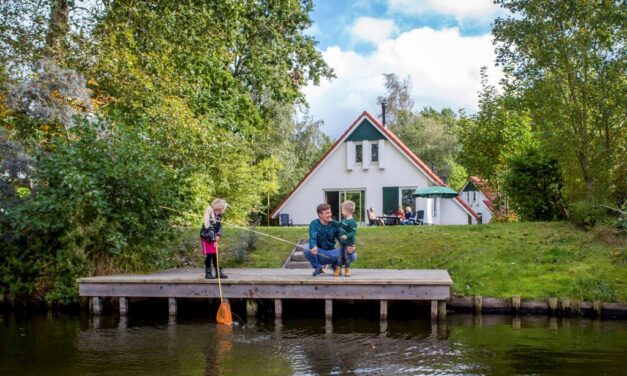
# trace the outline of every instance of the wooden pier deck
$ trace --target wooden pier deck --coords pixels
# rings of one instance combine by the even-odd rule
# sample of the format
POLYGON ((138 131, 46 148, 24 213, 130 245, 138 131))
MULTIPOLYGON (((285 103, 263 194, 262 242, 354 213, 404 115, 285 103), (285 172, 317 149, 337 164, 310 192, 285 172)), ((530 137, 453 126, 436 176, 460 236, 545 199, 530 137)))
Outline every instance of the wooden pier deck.
MULTIPOLYGON (((387 300, 408 300, 431 301, 431 317, 445 316, 446 302, 450 297, 451 278, 446 270, 401 270, 379 269, 354 269, 351 277, 336 277, 328 273, 312 278, 310 270, 296 269, 227 269, 228 279, 221 279, 223 295, 226 298, 249 299, 253 305, 254 299, 273 299, 275 303, 275 314, 281 318, 281 299, 322 299, 326 301, 326 317, 332 316, 332 301, 337 299, 374 300, 381 302, 381 319, 387 318, 387 300)), ((200 269, 174 269, 151 274, 117 275, 92 277, 79 279, 79 295, 92 298, 92 313, 100 314, 100 297, 112 297, 120 299, 120 314, 126 314, 128 307, 127 299, 133 297, 169 298, 170 314, 176 315, 176 298, 216 298, 220 296, 217 279, 204 279, 204 271, 200 269)))

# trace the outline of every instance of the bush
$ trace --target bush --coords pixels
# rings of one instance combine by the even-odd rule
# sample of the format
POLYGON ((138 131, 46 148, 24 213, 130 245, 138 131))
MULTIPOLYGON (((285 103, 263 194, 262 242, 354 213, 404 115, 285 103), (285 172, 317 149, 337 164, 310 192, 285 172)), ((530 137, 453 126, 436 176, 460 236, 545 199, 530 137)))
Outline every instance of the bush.
POLYGON ((85 123, 72 128, 68 137, 59 136, 52 141, 52 152, 39 150, 36 154, 34 171, 32 178, 35 188, 30 197, 3 212, 3 260, 0 264, 0 286, 14 295, 45 297, 50 301, 69 303, 78 299, 76 279, 82 276, 120 271, 150 269, 161 266, 166 258, 161 243, 170 234, 169 213, 160 206, 177 207, 176 195, 178 186, 174 176, 159 162, 152 149, 135 134, 122 129, 105 137, 91 125, 85 123))
POLYGON ((569 206, 569 220, 574 224, 582 228, 589 228, 593 227, 604 219, 605 215, 605 210, 600 206, 592 202, 585 200, 580 201, 576 201, 569 206))
POLYGON ((511 206, 515 210, 522 220, 535 221, 549 221, 563 218, 561 197, 562 181, 556 160, 544 155, 536 149, 531 149, 508 159, 508 171, 505 176, 505 189, 511 200, 511 206))

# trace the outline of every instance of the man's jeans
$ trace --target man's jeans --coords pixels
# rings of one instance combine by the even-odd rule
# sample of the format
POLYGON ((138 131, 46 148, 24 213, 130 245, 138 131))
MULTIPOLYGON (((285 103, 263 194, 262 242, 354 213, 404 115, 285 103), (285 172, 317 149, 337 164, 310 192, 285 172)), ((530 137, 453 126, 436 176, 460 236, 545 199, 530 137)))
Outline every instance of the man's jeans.
MULTIPOLYGON (((337 266, 338 259, 340 255, 341 249, 337 248, 329 250, 325 250, 318 247, 318 252, 316 256, 312 254, 308 244, 302 247, 304 255, 311 264, 314 269, 316 270, 320 269, 322 265, 331 264, 335 267, 337 266)), ((350 262, 354 262, 357 257, 357 252, 352 253, 347 255, 350 262)))

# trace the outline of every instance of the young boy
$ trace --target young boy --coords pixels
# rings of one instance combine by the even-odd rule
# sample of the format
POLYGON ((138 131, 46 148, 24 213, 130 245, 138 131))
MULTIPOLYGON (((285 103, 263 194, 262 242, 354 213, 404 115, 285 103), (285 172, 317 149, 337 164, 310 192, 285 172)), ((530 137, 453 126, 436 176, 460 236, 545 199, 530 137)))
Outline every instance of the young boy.
POLYGON ((356 221, 353 219, 353 215, 355 208, 355 203, 349 200, 342 203, 342 215, 343 219, 339 222, 340 232, 340 237, 341 249, 338 261, 338 266, 334 271, 334 276, 340 276, 342 267, 345 267, 344 275, 348 278, 351 274, 350 268, 351 258, 347 253, 347 247, 355 244, 356 227, 357 227, 356 221))

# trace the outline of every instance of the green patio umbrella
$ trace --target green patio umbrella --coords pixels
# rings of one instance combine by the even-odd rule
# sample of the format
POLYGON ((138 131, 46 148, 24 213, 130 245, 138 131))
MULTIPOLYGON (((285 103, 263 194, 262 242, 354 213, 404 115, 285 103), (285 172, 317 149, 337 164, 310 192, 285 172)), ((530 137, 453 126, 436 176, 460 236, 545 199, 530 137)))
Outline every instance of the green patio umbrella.
POLYGON ((448 187, 436 186, 426 186, 428 187, 419 188, 413 193, 413 197, 428 198, 454 198, 459 194, 454 190, 448 187))

